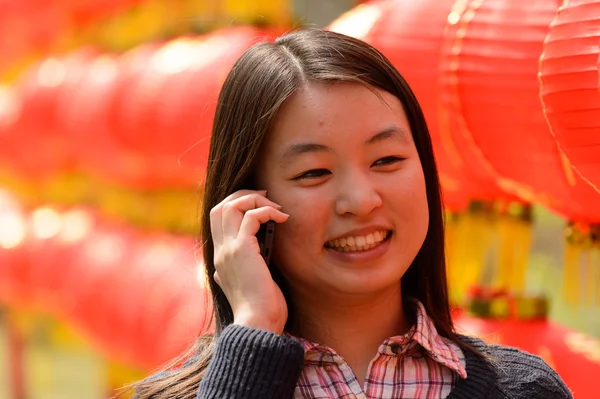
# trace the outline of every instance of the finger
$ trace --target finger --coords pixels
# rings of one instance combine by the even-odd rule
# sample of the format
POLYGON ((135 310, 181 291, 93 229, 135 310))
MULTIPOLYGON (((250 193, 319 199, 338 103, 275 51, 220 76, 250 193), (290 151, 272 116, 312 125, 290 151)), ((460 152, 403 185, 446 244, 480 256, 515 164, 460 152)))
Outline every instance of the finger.
POLYGON ((241 224, 238 237, 241 236, 255 236, 259 231, 261 224, 268 222, 270 219, 278 223, 283 223, 287 221, 289 217, 289 215, 269 206, 259 208, 250 210, 245 213, 241 224))
POLYGON ((211 233, 215 246, 219 246, 222 245, 223 239, 222 214, 224 205, 241 197, 249 195, 254 194, 260 195, 264 197, 266 196, 266 190, 259 191, 247 190, 240 190, 235 192, 227 197, 217 205, 210 211, 210 221, 211 233))
POLYGON ((245 196, 256 194, 266 197, 267 191, 265 190, 239 190, 235 192, 226 197, 220 204, 225 204, 233 201, 245 196))
POLYGON ((241 197, 226 204, 224 204, 222 214, 222 225, 223 237, 229 237, 233 239, 238 236, 241 224, 245 213, 251 210, 267 206, 276 209, 280 209, 280 206, 262 195, 256 194, 252 194, 241 197))
POLYGON ((221 222, 222 218, 221 213, 221 209, 216 207, 211 210, 210 215, 210 226, 212 239, 215 247, 218 247, 222 245, 223 241, 222 223, 221 222))

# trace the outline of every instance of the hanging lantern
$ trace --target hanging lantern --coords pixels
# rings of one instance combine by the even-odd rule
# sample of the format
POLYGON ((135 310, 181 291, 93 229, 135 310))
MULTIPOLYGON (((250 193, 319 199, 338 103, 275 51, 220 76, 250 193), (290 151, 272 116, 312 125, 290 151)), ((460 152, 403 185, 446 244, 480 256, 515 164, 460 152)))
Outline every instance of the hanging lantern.
POLYGON ((120 105, 116 128, 117 139, 121 145, 143 160, 144 167, 140 170, 140 179, 136 185, 143 189, 170 188, 194 188, 203 177, 215 108, 221 86, 228 72, 242 53, 254 43, 274 35, 269 32, 250 27, 241 27, 222 30, 196 39, 182 38, 168 43, 144 55, 148 57, 142 68, 125 83, 128 89, 114 100, 120 105))
POLYGON ((148 174, 148 160, 136 149, 136 141, 130 137, 144 140, 144 132, 139 130, 139 126, 143 125, 139 119, 132 116, 135 112, 148 107, 148 92, 140 92, 136 87, 157 48, 157 44, 146 44, 135 48, 121 56, 119 60, 119 73, 117 79, 115 91, 110 97, 111 102, 108 111, 108 129, 114 141, 120 150, 124 164, 116 182, 121 186, 133 188, 143 188, 147 186, 145 178, 148 174))
POLYGON ((110 133, 110 107, 117 92, 121 65, 116 57, 108 55, 101 55, 89 60, 88 64, 84 66, 84 72, 78 84, 70 86, 63 91, 63 95, 59 102, 57 127, 69 140, 73 149, 74 168, 79 172, 100 181, 115 183, 121 182, 121 176, 127 173, 128 166, 121 148, 110 133))
POLYGON ((485 169, 474 167, 469 154, 465 157, 458 147, 458 143, 448 134, 448 128, 440 117, 443 92, 440 80, 439 68, 444 40, 444 28, 448 23, 448 16, 456 0, 425 0, 416 2, 408 0, 368 1, 344 14, 330 25, 328 29, 364 40, 380 50, 396 67, 407 80, 419 101, 427 121, 433 144, 443 189, 445 204, 452 210, 464 210, 469 199, 494 199, 507 196, 485 169))
POLYGON ((76 274, 78 265, 71 261, 80 251, 86 240, 95 227, 95 221, 90 211, 82 208, 75 208, 64 211, 56 211, 50 208, 41 208, 34 211, 31 216, 34 238, 30 240, 28 247, 28 257, 27 268, 30 272, 26 284, 31 289, 30 300, 38 310, 54 315, 62 320, 70 320, 72 311, 75 304, 75 298, 71 295, 72 291, 65 287, 66 276, 76 274))
MULTIPOLYGON (((599 195, 571 170, 551 136, 540 100, 538 78, 539 60, 551 22, 560 4, 559 0, 537 0, 525 2, 516 0, 482 1, 471 0, 456 3, 449 16, 445 34, 442 64, 442 75, 445 94, 444 108, 452 137, 477 160, 479 167, 495 175, 503 188, 525 200, 541 204, 578 223, 597 223, 600 219, 599 195)), ((582 251, 587 251, 590 247, 572 250, 572 241, 567 246, 567 259, 564 280, 566 293, 582 285, 571 283, 585 278, 577 272, 579 263, 574 261, 582 251)), ((516 266, 501 262, 492 285, 497 286, 504 280, 509 282, 509 286, 523 286, 522 279, 512 280, 516 266)), ((506 232, 504 238, 517 244, 524 243, 526 236, 518 236, 516 229, 498 229, 506 232)), ((525 259, 526 252, 516 252, 516 258, 525 259)), ((507 251, 500 250, 506 260, 507 251)))
POLYGON ((458 331, 479 337, 490 343, 515 347, 541 357, 557 372, 577 398, 597 398, 596 378, 600 373, 600 341, 596 338, 556 324, 544 319, 521 320, 517 319, 499 320, 471 316, 465 313, 454 318, 454 322, 458 331))
POLYGON ((588 0, 570 0, 564 2, 556 14, 545 41, 539 65, 539 74, 541 97, 552 134, 559 144, 562 153, 568 160, 576 172, 600 194, 600 82, 599 78, 600 36, 600 1, 588 0))
POLYGON ((38 0, 21 1, 17 0, 8 0, 0 2, 0 25, 4 34, 0 36, 0 58, 3 62, 0 66, 0 81, 11 82, 21 71, 23 64, 27 64, 42 54, 48 54, 56 44, 57 39, 70 28, 69 20, 64 11, 54 6, 53 2, 38 0))
POLYGON ((550 136, 539 98, 539 88, 537 78, 538 62, 549 27, 560 0, 537 0, 525 2, 514 0, 491 1, 472 1, 456 2, 451 12, 446 30, 442 67, 445 96, 444 103, 453 137, 470 144, 466 147, 482 168, 496 175, 502 187, 524 199, 542 204, 568 217, 584 221, 600 218, 600 207, 589 209, 600 196, 585 187, 582 181, 573 181, 559 155, 556 146, 550 136))
POLYGON ((558 144, 559 153, 566 170, 570 172, 570 183, 577 186, 581 180, 595 191, 583 211, 589 214, 591 220, 583 220, 573 217, 566 231, 565 270, 563 282, 565 300, 571 305, 600 306, 600 281, 595 271, 600 269, 600 192, 600 104, 599 83, 600 29, 597 24, 600 17, 600 2, 585 0, 563 1, 556 14, 544 43, 539 65, 540 96, 551 134, 558 144))
POLYGON ((57 290, 60 301, 69 311, 60 313, 77 326, 80 331, 107 355, 114 360, 138 366, 148 370, 154 369, 184 350, 204 328, 211 310, 204 290, 198 280, 198 264, 194 257, 193 239, 153 233, 149 234, 110 222, 95 219, 94 226, 75 249, 57 290), (152 345, 154 351, 147 351, 148 345, 152 345))
MULTIPOLYGON (((123 343, 137 360, 148 369, 154 368, 184 351, 195 338, 204 331, 211 312, 211 307, 207 292, 199 280, 200 269, 193 248, 194 244, 192 239, 183 239, 165 235, 156 235, 140 241, 135 250, 136 254, 131 264, 133 272, 131 276, 141 286, 137 306, 132 306, 130 316, 121 318, 124 329, 131 332, 124 336, 123 343), (147 351, 149 344, 157 349, 151 352, 147 351)), ((123 295, 129 295, 127 291, 123 291, 123 295)), ((117 303, 116 310, 120 308, 117 303)))
POLYGON ((59 0, 54 2, 56 7, 64 11, 74 23, 76 27, 82 27, 88 24, 104 19, 117 12, 123 10, 143 1, 139 0, 97 0, 92 2, 85 0, 59 0))
POLYGON ((56 112, 61 91, 69 85, 76 84, 83 71, 82 67, 92 55, 92 51, 88 49, 83 49, 64 58, 49 58, 42 61, 28 72, 17 84, 15 90, 20 102, 18 106, 18 113, 0 138, 0 144, 3 148, 2 153, 7 156, 14 170, 22 177, 38 184, 65 172, 70 166, 70 159, 71 151, 69 142, 62 132, 57 131, 56 112))
POLYGON ((21 206, 11 194, 5 190, 0 190, 0 266, 0 303, 13 305, 21 301, 23 296, 23 292, 20 272, 26 263, 27 257, 27 248, 26 243, 28 236, 27 222, 25 213, 21 206))

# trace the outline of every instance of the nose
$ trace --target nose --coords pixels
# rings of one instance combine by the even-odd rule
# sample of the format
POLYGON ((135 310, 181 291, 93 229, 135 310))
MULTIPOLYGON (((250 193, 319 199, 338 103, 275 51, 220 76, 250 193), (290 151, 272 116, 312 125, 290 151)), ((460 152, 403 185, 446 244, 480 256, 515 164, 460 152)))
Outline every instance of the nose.
POLYGON ((339 181, 338 194, 335 204, 335 212, 340 215, 346 215, 351 214, 357 216, 364 216, 368 215, 377 208, 382 205, 382 198, 373 179, 364 173, 354 173, 349 175, 344 179, 339 181))

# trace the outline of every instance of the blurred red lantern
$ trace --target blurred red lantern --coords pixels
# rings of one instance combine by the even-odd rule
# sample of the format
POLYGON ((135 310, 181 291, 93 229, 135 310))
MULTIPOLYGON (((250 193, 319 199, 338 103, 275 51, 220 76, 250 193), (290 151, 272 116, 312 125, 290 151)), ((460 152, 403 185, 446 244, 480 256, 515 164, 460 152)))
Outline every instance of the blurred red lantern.
POLYGON ((65 211, 56 211, 49 208, 39 208, 30 214, 30 220, 33 239, 29 241, 27 269, 31 272, 26 282, 30 291, 28 299, 36 308, 43 310, 63 319, 70 319, 75 303, 75 298, 72 294, 74 291, 64 285, 69 276, 77 275, 80 266, 72 260, 80 252, 88 237, 95 227, 95 220, 90 211, 76 208, 65 211))
MULTIPOLYGON (((129 309, 130 315, 121 318, 124 331, 123 342, 124 346, 130 353, 131 357, 148 369, 152 369, 164 363, 187 348, 204 329, 211 312, 207 297, 207 292, 199 281, 199 266, 195 257, 193 240, 164 235, 155 235, 141 239, 137 246, 131 266, 133 271, 131 283, 140 284, 138 299, 132 302, 129 309), (154 351, 147 351, 148 346, 154 347, 154 351)), ((121 292, 127 297, 132 298, 127 290, 121 292)))
POLYGON ((126 183, 128 179, 121 179, 129 170, 126 155, 111 133, 110 117, 112 104, 119 90, 119 86, 122 70, 117 58, 109 55, 100 55, 88 61, 78 85, 71 85, 63 91, 59 103, 57 127, 69 140, 73 151, 72 156, 77 170, 90 176, 114 183, 126 183))
POLYGON ((442 59, 442 50, 444 42, 444 29, 448 22, 448 16, 456 2, 452 0, 432 0, 414 1, 377 0, 364 3, 344 15, 330 25, 329 29, 365 40, 383 53, 399 70, 409 83, 420 103, 426 118, 432 139, 441 179, 446 206, 452 209, 461 209, 465 207, 469 199, 493 199, 510 197, 498 186, 494 176, 485 169, 476 167, 471 154, 460 147, 466 145, 463 140, 450 136, 440 108, 444 93, 442 89, 439 70, 442 59))
POLYGON ((212 313, 196 253, 194 239, 187 237, 179 237, 161 233, 146 233, 102 219, 87 210, 77 208, 60 212, 44 207, 25 214, 11 196, 0 193, 0 302, 19 308, 34 309, 52 314, 76 327, 94 346, 113 359, 129 363, 150 371, 185 350, 206 327, 212 313))
POLYGON ((112 14, 142 2, 142 0, 98 0, 94 1, 82 0, 59 0, 54 2, 56 8, 61 9, 74 23, 78 27, 82 27, 88 24, 102 19, 108 17, 112 14))
MULTIPOLYGON (((69 261, 74 265, 69 268, 71 272, 64 276, 61 288, 62 296, 68 301, 72 303, 70 317, 71 322, 75 323, 91 340, 107 354, 119 354, 119 348, 116 343, 121 335, 121 330, 112 322, 114 310, 105 305, 115 295, 114 286, 128 273, 129 265, 129 249, 135 241, 135 233, 133 229, 114 225, 105 221, 98 221, 94 230, 88 235, 79 249, 69 261)), ((131 285, 131 289, 135 294, 135 285, 131 285)))
POLYGON ((60 287, 60 300, 70 312, 62 312, 71 322, 76 324, 95 345, 112 358, 150 370, 157 367, 184 350, 202 330, 211 310, 205 299, 206 292, 198 281, 198 265, 193 253, 194 243, 191 238, 182 238, 154 233, 143 233, 127 227, 104 221, 97 220, 94 228, 77 247, 60 287), (153 350, 147 351, 151 345, 153 350))
POLYGON ((600 193, 600 28, 600 0, 569 0, 564 1, 550 27, 550 31, 545 41, 539 67, 541 97, 546 115, 554 137, 577 173, 600 193))
POLYGON ((496 176, 502 187, 526 200, 543 204, 571 218, 588 222, 600 220, 600 207, 594 206, 600 198, 581 181, 573 180, 560 158, 556 145, 549 134, 539 97, 539 88, 537 79, 538 63, 551 20, 560 4, 560 0, 534 0, 525 2, 518 0, 500 0, 477 1, 457 2, 449 15, 443 48, 442 73, 444 89, 444 104, 452 137, 457 142, 462 143, 459 147, 477 168, 496 176))
POLYGON ((248 47, 259 41, 273 37, 274 33, 250 27, 240 27, 218 31, 197 39, 181 38, 148 52, 146 48, 141 49, 145 62, 140 63, 140 50, 134 50, 129 56, 140 68, 123 82, 125 91, 114 99, 118 106, 115 129, 118 142, 130 152, 138 156, 142 163, 139 179, 136 185, 144 188, 171 187, 195 187, 203 177, 208 151, 208 146, 217 99, 222 83, 234 63, 248 47))
POLYGON ((23 61, 24 57, 46 52, 52 48, 57 38, 69 29, 69 21, 63 10, 54 6, 53 2, 41 0, 6 0, 0 2, 0 25, 4 34, 0 36, 0 76, 4 73, 4 68, 11 67, 13 62, 23 61))
POLYGON ((43 60, 28 72, 17 84, 15 89, 17 98, 19 102, 17 106, 18 112, 0 136, 0 146, 3 155, 7 158, 4 162, 9 163, 22 176, 35 181, 39 181, 57 174, 66 172, 71 166, 71 150, 69 141, 63 133, 57 130, 56 114, 60 92, 70 85, 77 84, 87 62, 92 56, 93 52, 87 48, 61 59, 51 58, 43 60))
POLYGON ((112 139, 119 151, 122 162, 117 182, 124 186, 132 188, 144 188, 150 185, 145 179, 148 175, 149 161, 140 151, 136 149, 137 141, 144 140, 144 131, 153 127, 147 123, 143 124, 139 117, 131 116, 140 113, 140 109, 144 109, 147 116, 148 112, 148 95, 135 89, 138 84, 158 46, 154 44, 146 44, 137 47, 126 53, 118 59, 118 74, 114 92, 109 96, 110 102, 108 109, 108 129, 112 139))
POLYGON ((488 342, 515 347, 541 357, 558 373, 572 391, 576 398, 597 398, 596 376, 600 375, 600 340, 545 320, 497 320, 472 317, 466 314, 462 314, 454 318, 456 328, 461 332, 477 336, 488 342))
POLYGON ((225 78, 239 57, 252 45, 260 41, 274 39, 276 32, 249 27, 237 27, 217 31, 192 40, 184 39, 170 43, 157 52, 154 59, 154 68, 159 73, 168 75, 168 83, 162 87, 157 98, 155 127, 151 141, 151 157, 157 161, 153 163, 153 176, 164 183, 178 186, 195 187, 204 177, 213 122, 218 96, 225 78))
POLYGON ((21 276, 20 272, 26 263, 27 255, 27 249, 25 244, 28 235, 26 217, 24 211, 13 196, 4 190, 0 190, 0 302, 8 303, 13 305, 21 300, 23 296, 22 291, 21 276))

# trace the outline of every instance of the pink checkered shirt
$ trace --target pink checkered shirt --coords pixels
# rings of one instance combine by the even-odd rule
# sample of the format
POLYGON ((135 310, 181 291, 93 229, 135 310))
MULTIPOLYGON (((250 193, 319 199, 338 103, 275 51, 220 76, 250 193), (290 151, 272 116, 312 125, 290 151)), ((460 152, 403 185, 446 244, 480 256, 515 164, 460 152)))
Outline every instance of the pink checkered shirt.
POLYGON ((351 368, 334 350, 301 338, 296 338, 305 348, 305 363, 295 390, 294 398, 343 398, 347 399, 414 398, 438 399, 447 397, 459 378, 466 379, 465 361, 463 353, 457 345, 439 335, 421 303, 416 301, 416 310, 417 322, 406 335, 389 337, 379 347, 369 366, 364 387, 361 387, 351 368))

